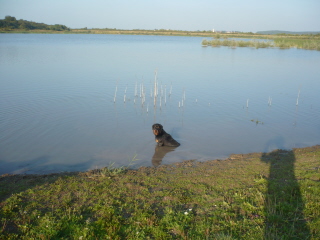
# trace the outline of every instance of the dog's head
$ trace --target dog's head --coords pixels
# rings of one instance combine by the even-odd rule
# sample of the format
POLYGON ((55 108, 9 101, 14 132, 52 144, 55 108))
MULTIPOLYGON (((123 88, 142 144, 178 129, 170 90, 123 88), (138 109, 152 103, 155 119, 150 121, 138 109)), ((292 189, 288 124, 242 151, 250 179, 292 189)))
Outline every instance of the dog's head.
POLYGON ((163 131, 163 126, 160 124, 157 123, 152 125, 153 134, 156 136, 161 135, 163 131))

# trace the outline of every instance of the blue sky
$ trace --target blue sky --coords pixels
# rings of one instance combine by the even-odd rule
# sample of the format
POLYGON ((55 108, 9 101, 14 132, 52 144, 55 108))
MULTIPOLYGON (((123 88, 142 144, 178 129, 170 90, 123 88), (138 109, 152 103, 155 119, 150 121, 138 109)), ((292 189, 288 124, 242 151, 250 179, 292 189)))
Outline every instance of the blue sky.
POLYGON ((0 0, 0 20, 9 15, 21 19, 50 24, 62 24, 72 28, 107 28, 130 29, 163 29, 186 30, 219 30, 253 32, 267 30, 310 31, 320 31, 320 0, 0 0))

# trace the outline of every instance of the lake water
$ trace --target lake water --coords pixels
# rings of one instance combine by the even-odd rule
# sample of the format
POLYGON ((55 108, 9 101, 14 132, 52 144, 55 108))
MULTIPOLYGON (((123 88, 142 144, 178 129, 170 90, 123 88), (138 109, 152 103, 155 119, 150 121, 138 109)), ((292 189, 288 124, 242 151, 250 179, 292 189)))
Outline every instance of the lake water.
POLYGON ((130 159, 138 159, 133 167, 146 166, 155 166, 193 159, 201 161, 227 157, 233 153, 265 152, 278 148, 288 149, 320 144, 320 52, 297 49, 263 49, 241 48, 233 49, 226 47, 214 48, 200 46, 203 38, 193 37, 104 35, 0 34, 0 173, 46 173, 66 171, 82 171, 111 165, 116 166, 128 165, 130 159), (182 145, 176 149, 156 148, 151 126, 156 121, 182 145), (154 106, 154 89, 155 71, 157 71, 158 97, 154 106))

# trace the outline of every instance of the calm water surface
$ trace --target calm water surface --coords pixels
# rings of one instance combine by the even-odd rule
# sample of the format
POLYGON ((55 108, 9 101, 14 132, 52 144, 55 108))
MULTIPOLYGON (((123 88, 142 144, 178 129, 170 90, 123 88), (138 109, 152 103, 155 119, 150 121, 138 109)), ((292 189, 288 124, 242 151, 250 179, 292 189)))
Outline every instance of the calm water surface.
POLYGON ((107 166, 114 162, 114 166, 126 166, 135 155, 138 160, 133 167, 154 166, 193 159, 204 160, 228 157, 230 153, 243 153, 272 150, 278 148, 288 149, 320 144, 320 52, 297 49, 261 49, 243 48, 231 49, 226 47, 214 48, 201 46, 202 38, 192 37, 102 35, 0 34, 0 173, 43 173, 67 171, 82 171, 107 166), (150 125, 158 121, 182 145, 176 149, 156 148, 150 125), (153 96, 155 70, 157 70, 158 89, 159 93, 155 107, 153 96), (116 87, 117 91, 115 103, 114 98, 116 87))

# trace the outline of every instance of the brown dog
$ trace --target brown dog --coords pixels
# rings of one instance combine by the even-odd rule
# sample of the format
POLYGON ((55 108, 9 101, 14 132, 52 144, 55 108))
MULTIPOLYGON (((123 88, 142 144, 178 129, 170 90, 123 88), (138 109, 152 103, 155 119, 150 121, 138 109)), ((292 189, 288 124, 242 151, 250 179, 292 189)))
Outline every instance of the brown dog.
POLYGON ((157 123, 152 125, 152 129, 155 136, 155 141, 156 141, 158 146, 163 146, 176 147, 180 146, 180 143, 173 139, 171 135, 165 132, 162 125, 157 123))

